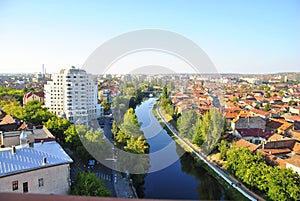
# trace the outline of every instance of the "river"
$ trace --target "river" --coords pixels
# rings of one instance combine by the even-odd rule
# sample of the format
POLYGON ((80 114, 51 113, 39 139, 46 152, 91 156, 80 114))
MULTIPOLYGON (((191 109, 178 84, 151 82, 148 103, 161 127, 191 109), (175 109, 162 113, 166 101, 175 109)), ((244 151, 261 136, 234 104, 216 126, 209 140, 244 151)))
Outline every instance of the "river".
POLYGON ((137 107, 135 111, 139 122, 142 123, 141 129, 144 133, 150 146, 150 166, 151 164, 150 172, 145 177, 143 186, 139 189, 139 193, 143 198, 164 199, 199 200, 226 200, 230 199, 222 185, 203 168, 198 164, 194 158, 187 153, 181 154, 182 150, 159 124, 152 111, 156 98, 150 98, 137 107), (167 153, 165 150, 167 146, 167 153), (154 170, 159 169, 158 172, 154 170), (159 168, 165 166, 165 168, 159 168))

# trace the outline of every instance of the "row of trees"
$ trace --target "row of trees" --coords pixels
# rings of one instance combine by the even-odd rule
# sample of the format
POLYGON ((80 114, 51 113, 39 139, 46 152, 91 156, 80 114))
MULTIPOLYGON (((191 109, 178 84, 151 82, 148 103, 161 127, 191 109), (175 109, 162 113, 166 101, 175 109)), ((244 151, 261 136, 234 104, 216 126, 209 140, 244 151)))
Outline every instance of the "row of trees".
MULTIPOLYGON (((147 172, 150 166, 150 161, 148 153, 149 153, 149 146, 145 138, 143 133, 140 129, 141 124, 139 124, 133 108, 129 108, 124 115, 123 121, 121 124, 117 124, 115 120, 112 125, 112 133, 114 137, 115 141, 115 145, 120 149, 126 152, 119 152, 118 162, 121 166, 123 173, 127 170, 131 170, 131 172, 135 172, 139 173, 143 172, 147 172)), ((133 184, 137 189, 138 194, 141 196, 143 191, 140 189, 144 181, 145 174, 132 174, 131 176, 133 180, 133 184)))
POLYGON ((297 173, 293 173, 291 169, 282 169, 277 166, 273 167, 266 164, 265 161, 259 152, 254 155, 246 148, 239 148, 234 146, 230 148, 224 148, 225 141, 223 143, 223 149, 223 155, 225 151, 226 159, 226 169, 247 185, 250 189, 255 190, 266 195, 269 199, 274 200, 300 200, 300 177, 297 173))
POLYGON ((177 126, 180 132, 181 137, 187 138, 193 143, 199 146, 204 153, 208 154, 215 148, 218 143, 221 136, 224 131, 225 127, 225 120, 223 114, 216 109, 217 108, 212 108, 207 112, 203 115, 199 115, 198 113, 193 110, 188 111, 178 118, 177 122, 177 126))
POLYGON ((147 143, 143 133, 140 129, 141 124, 139 124, 133 108, 129 108, 125 114, 123 119, 123 123, 118 126, 116 122, 114 121, 112 125, 112 133, 114 136, 115 141, 115 145, 124 150, 133 153, 148 153, 149 151, 149 146, 147 143))
POLYGON ((169 93, 166 87, 164 87, 162 92, 160 104, 163 110, 173 118, 176 122, 176 126, 180 133, 181 137, 189 139, 193 143, 197 145, 202 148, 202 151, 208 154, 215 148, 225 128, 225 119, 222 113, 215 108, 210 109, 209 111, 202 116, 194 110, 190 110, 181 114, 175 114, 174 107, 169 97, 169 93))

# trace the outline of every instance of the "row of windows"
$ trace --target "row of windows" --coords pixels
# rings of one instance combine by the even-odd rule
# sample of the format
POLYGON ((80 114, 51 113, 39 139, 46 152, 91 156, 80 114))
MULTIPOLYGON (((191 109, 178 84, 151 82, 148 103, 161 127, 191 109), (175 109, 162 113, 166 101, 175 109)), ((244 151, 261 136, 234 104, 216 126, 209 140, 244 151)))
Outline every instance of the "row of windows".
POLYGON ((62 105, 63 103, 63 101, 55 100, 56 101, 51 100, 51 103, 55 103, 59 104, 59 101, 62 105))
MULTIPOLYGON (((12 190, 15 191, 19 189, 18 180, 14 180, 16 181, 12 181, 12 190)), ((43 178, 39 178, 37 181, 38 188, 39 187, 45 186, 44 185, 44 180, 43 178)), ((24 182, 23 185, 23 192, 26 193, 28 192, 28 182, 24 182)))
POLYGON ((78 109, 85 109, 85 107, 80 107, 82 108, 78 107, 68 107, 67 110, 78 109))
MULTIPOLYGON (((53 82, 53 85, 63 85, 63 80, 56 80, 56 82, 53 82)), ((69 79, 65 81, 69 83, 66 85, 71 86, 70 81, 72 84, 72 80, 69 80, 69 79)), ((88 82, 90 80, 79 80, 82 82, 88 82)), ((91 85, 90 81, 89 83, 87 83, 87 85, 91 85)), ((76 86, 78 86, 77 82, 75 85, 76 86)), ((84 86, 83 84, 82 86, 84 86)))
MULTIPOLYGON (((73 76, 67 75, 66 78, 73 78, 71 77, 76 78, 76 76, 73 76)), ((87 76, 79 76, 79 78, 85 78, 87 76)))

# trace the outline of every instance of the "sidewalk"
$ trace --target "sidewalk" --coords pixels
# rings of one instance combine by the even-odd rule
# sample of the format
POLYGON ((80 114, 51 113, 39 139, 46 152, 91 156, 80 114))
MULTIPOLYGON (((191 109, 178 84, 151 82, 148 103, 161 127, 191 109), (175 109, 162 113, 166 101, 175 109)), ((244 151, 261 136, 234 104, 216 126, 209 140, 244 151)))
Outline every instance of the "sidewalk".
POLYGON ((131 184, 131 183, 127 178, 123 178, 121 174, 119 173, 114 173, 115 176, 116 174, 116 180, 114 180, 114 184, 116 195, 119 198, 138 198, 137 194, 134 188, 131 184))

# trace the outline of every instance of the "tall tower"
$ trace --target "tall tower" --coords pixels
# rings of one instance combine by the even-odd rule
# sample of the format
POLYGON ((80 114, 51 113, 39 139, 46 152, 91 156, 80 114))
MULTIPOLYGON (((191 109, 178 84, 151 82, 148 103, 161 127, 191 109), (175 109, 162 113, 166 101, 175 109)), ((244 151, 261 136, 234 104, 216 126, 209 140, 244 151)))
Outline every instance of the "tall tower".
POLYGON ((96 83, 92 79, 92 74, 87 74, 85 70, 79 69, 73 67, 69 69, 64 69, 60 70, 60 73, 52 74, 52 81, 48 81, 44 87, 45 93, 45 104, 48 109, 53 113, 59 116, 67 118, 71 123, 86 123, 97 118, 97 114, 99 114, 100 105, 98 104, 97 91, 97 87, 96 83))

